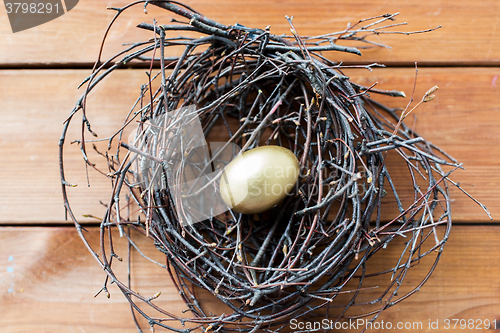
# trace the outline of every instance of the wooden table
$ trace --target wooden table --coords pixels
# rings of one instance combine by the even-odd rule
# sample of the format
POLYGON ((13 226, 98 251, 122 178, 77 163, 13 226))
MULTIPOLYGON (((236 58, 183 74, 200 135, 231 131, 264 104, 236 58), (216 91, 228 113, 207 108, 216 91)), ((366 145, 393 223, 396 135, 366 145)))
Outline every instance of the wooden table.
MULTIPOLYGON (((404 331, 437 332, 428 325, 438 321, 441 332, 472 332, 470 328, 453 327, 453 319, 500 321, 500 241, 500 133, 498 129, 500 125, 500 2, 495 0, 473 1, 431 0, 413 1, 291 1, 285 4, 277 1, 254 0, 238 3, 228 0, 189 0, 185 2, 213 19, 227 24, 240 23, 247 26, 263 28, 270 24, 274 33, 285 33, 289 27, 284 15, 295 16, 294 23, 300 35, 309 35, 341 30, 350 22, 379 14, 400 12, 396 22, 410 22, 400 30, 411 31, 443 26, 434 32, 409 36, 388 34, 376 36, 372 39, 393 47, 363 50, 363 57, 331 53, 330 58, 354 64, 385 63, 389 68, 351 72, 352 79, 368 85, 376 81, 380 88, 405 90, 409 96, 413 88, 416 61, 419 69, 415 95, 418 99, 433 85, 439 85, 436 99, 415 111, 417 131, 465 164, 465 171, 459 171, 453 176, 468 192, 487 206, 493 217, 493 221, 476 205, 457 190, 452 190, 454 226, 440 263, 427 284, 415 295, 383 313, 378 321, 423 324, 404 331), (445 330, 445 319, 451 320, 451 329, 445 330)), ((111 288, 111 298, 93 296, 102 286, 105 275, 83 245, 71 223, 64 218, 58 167, 58 141, 63 123, 81 92, 75 88, 89 73, 98 51, 103 32, 112 15, 106 6, 123 7, 124 1, 84 0, 64 16, 32 29, 12 34, 4 7, 0 10, 0 163, 0 332, 136 332, 128 304, 117 288, 111 288)), ((120 112, 130 106, 146 77, 143 69, 131 67, 120 71, 88 102, 99 106, 95 131, 102 132, 119 126, 120 112)), ((91 178, 91 188, 86 187, 84 164, 79 153, 67 154, 68 179, 82 187, 71 197, 77 214, 100 214, 98 200, 107 197, 108 186, 91 178)), ((110 33, 104 57, 119 51, 122 43, 138 41, 144 33, 135 28, 136 23, 157 21, 168 24, 170 15, 151 8, 146 16, 139 7, 122 18, 110 33)), ((166 275, 146 264, 135 279, 145 294, 163 293, 157 304, 178 314, 185 307, 166 275)), ((88 225, 90 241, 97 242, 98 228, 93 220, 82 218, 88 225)), ((382 99, 388 104, 404 106, 409 100, 382 99)), ((409 277, 404 282, 410 286, 417 281, 409 277)), ((369 332, 384 332, 390 330, 379 328, 369 332)), ((422 274, 417 265, 415 275, 422 274)))

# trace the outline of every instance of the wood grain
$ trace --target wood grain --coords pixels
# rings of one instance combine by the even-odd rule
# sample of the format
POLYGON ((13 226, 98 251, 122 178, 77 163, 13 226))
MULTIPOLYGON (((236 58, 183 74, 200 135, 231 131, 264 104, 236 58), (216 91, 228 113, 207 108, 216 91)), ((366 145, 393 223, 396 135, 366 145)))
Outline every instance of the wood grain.
MULTIPOLYGON (((498 64, 500 60, 500 29, 498 29, 500 2, 493 0, 486 0, 479 2, 444 0, 403 1, 391 0, 359 1, 355 2, 343 0, 333 2, 324 0, 298 1, 255 0, 242 2, 227 0, 204 1, 199 0, 186 0, 184 2, 206 15, 225 24, 239 23, 250 27, 263 28, 270 24, 274 33, 289 33, 289 27, 284 15, 295 16, 294 23, 300 35, 314 35, 343 30, 349 22, 354 23, 360 19, 388 13, 401 12, 396 22, 409 22, 399 30, 414 31, 444 26, 437 31, 420 35, 406 36, 389 34, 374 36, 371 40, 389 45, 392 49, 376 48, 363 51, 363 57, 332 53, 328 57, 337 60, 366 63, 377 62, 396 64, 412 64, 416 61, 431 64, 498 64)), ((106 1, 98 0, 82 1, 72 10, 58 19, 28 30, 12 34, 4 7, 0 7, 0 62, 2 66, 21 67, 25 66, 89 64, 95 62, 103 33, 114 12, 105 10, 107 6, 119 7, 128 4, 127 0, 106 1)), ((164 24, 169 22, 172 15, 149 6, 147 16, 140 5, 123 15, 111 31, 104 54, 108 56, 115 53, 122 48, 122 44, 146 39, 153 36, 134 27, 139 23, 157 21, 164 24)))
MULTIPOLYGON (((93 296, 102 286, 105 276, 95 260, 91 257, 73 228, 2 228, 0 232, 1 243, 0 276, 0 307, 2 314, 0 321, 0 331, 5 332, 134 332, 134 325, 130 311, 125 299, 116 286, 112 285, 110 290, 112 294, 110 300, 103 296, 95 298, 93 296)), ((135 267, 148 278, 143 281, 133 279, 145 295, 154 294, 161 290, 165 299, 158 305, 168 306, 170 310, 179 314, 183 304, 178 294, 168 280, 168 276, 160 274, 154 265, 149 265, 141 260, 135 267)), ((90 240, 93 245, 98 245, 98 228, 90 228, 90 240)), ((121 278, 126 278, 126 268, 124 264, 117 272, 121 278)), ((127 247, 120 246, 120 255, 126 257, 127 247)), ((147 253, 155 258, 155 252, 150 249, 147 253)), ((138 241, 143 246, 145 241, 138 241)))
MULTIPOLYGON (((82 70, 5 70, 0 72, 0 90, 5 98, 0 99, 0 109, 2 113, 0 148, 0 177, 2 181, 0 196, 0 223, 56 223, 65 222, 60 185, 58 165, 58 143, 63 123, 81 93, 74 88, 89 72, 82 70)), ((495 221, 500 221, 500 205, 497 198, 500 194, 499 156, 500 96, 496 79, 500 73, 499 69, 481 68, 422 68, 419 72, 415 99, 419 99, 426 90, 436 84, 441 87, 435 100, 422 106, 414 111, 417 131, 424 137, 443 148, 464 164, 466 170, 456 172, 452 178, 461 182, 462 186, 490 209, 495 221)), ((141 84, 145 82, 146 76, 143 70, 124 70, 116 72, 104 82, 88 100, 88 116, 99 138, 106 138, 121 126, 121 122, 138 95, 141 84)), ((104 209, 98 201, 109 202, 110 183, 93 171, 89 171, 89 188, 84 164, 78 146, 68 144, 64 154, 67 180, 80 186, 69 189, 71 203, 77 217, 87 214, 102 216, 104 209)), ((379 82, 378 87, 389 89, 397 88, 411 93, 414 81, 414 69, 383 69, 372 72, 355 70, 348 72, 354 80, 370 86, 372 82, 379 82)), ((457 190, 452 190, 454 221, 469 222, 485 222, 490 221, 481 209, 457 190)), ((399 184, 408 189, 407 170, 395 167, 393 176, 399 184)), ((81 126, 76 119, 67 138, 68 142, 81 138, 81 126)), ((409 99, 381 98, 388 105, 405 107, 409 99)), ((394 209, 389 207, 384 217, 388 219, 394 217, 394 209)), ((410 115, 409 124, 415 122, 410 115)), ((100 159, 98 166, 105 167, 100 159)))
MULTIPOLYGON (((113 284, 110 288, 111 298, 107 299, 104 295, 93 297, 104 281, 105 274, 86 249, 73 228, 61 227, 1 227, 0 232, 0 305, 0 331, 9 333, 28 332, 136 332, 128 304, 121 292, 113 284)), ((499 319, 500 303, 497 296, 500 285, 500 280, 491 277, 499 276, 498 266, 491 264, 500 260, 500 246, 497 240, 500 227, 454 227, 440 262, 427 284, 416 294, 394 307, 386 310, 378 320, 395 324, 401 322, 422 323, 422 329, 404 330, 412 332, 437 332, 428 328, 428 322, 438 320, 441 329, 445 319, 499 319)), ((179 315, 185 307, 165 271, 134 253, 131 259, 135 273, 132 277, 132 285, 143 295, 153 295, 159 291, 163 293, 154 303, 179 315)), ((397 260, 399 248, 389 247, 372 259, 370 269, 376 270, 397 260)), ((412 288, 427 271, 428 265, 424 262, 412 268, 403 285, 402 290, 412 288)), ((161 261, 163 256, 143 237, 137 236, 133 239, 146 255, 161 261)), ((126 278, 126 264, 115 262, 114 270, 120 279, 126 278)), ((118 238, 116 245, 116 253, 126 259, 127 249, 124 242, 118 238)), ((97 245, 99 228, 89 228, 88 237, 92 245, 97 245)), ((386 286, 390 277, 384 275, 372 281, 373 285, 386 286)), ((368 332, 388 332, 383 330, 371 330, 368 332)), ((217 310, 217 304, 213 303, 211 307, 217 310)), ((464 332, 458 329, 446 332, 464 332)), ((359 330, 344 330, 351 333, 359 330)))
MULTIPOLYGON (((362 49, 363 57, 333 52, 325 54, 332 60, 360 64, 376 62, 405 68, 377 69, 372 73, 362 70, 347 70, 353 80, 368 86, 377 81, 377 88, 403 90, 410 96, 414 82, 414 62, 420 66, 415 94, 416 101, 432 86, 439 85, 435 100, 418 108, 408 120, 420 134, 463 162, 466 170, 454 173, 452 178, 490 209, 494 225, 481 225, 490 221, 481 209, 456 189, 451 191, 454 222, 466 224, 454 226, 439 265, 427 284, 415 295, 382 313, 377 323, 386 322, 385 328, 372 329, 367 332, 391 332, 386 323, 412 324, 405 332, 470 332, 478 329, 453 327, 453 320, 496 320, 500 329, 499 273, 500 195, 500 92, 500 42, 500 1, 409 0, 335 1, 317 0, 303 1, 251 0, 247 1, 215 0, 182 0, 211 18, 226 24, 239 23, 249 27, 263 28, 269 24, 274 34, 290 33, 284 15, 294 16, 294 23, 300 35, 313 35, 342 30, 359 19, 386 13, 401 12, 394 23, 409 22, 400 30, 411 31, 444 26, 435 32, 408 36, 392 34, 374 36, 370 39, 393 47, 362 49), (446 320, 450 320, 451 328, 445 329, 446 320)), ((13 34, 4 7, 0 5, 0 69, 0 153, 0 331, 10 333, 33 332, 49 333, 68 332, 136 332, 128 303, 115 285, 110 285, 111 298, 93 296, 103 285, 105 274, 83 245, 74 228, 46 226, 65 222, 59 178, 57 145, 64 121, 81 93, 75 88, 89 73, 87 69, 96 60, 104 30, 115 13, 105 8, 124 6, 129 0, 84 0, 64 16, 38 27, 13 34), (1 227, 23 224, 33 225, 29 227, 1 227), (55 70, 32 70, 51 67, 55 70)), ((146 79, 145 70, 120 70, 105 80, 88 100, 90 121, 101 139, 118 129, 146 79)), ((84 222, 96 222, 82 214, 102 216, 104 209, 98 200, 109 201, 110 184, 90 170, 88 177, 77 145, 68 145, 65 151, 67 181, 80 185, 70 190, 70 199, 76 216, 84 222)), ((163 292, 154 303, 180 316, 185 306, 164 270, 132 252, 132 284, 143 296, 163 292)), ((102 57, 106 58, 123 49, 123 44, 147 39, 153 36, 134 27, 141 22, 169 23, 172 15, 149 5, 147 16, 140 5, 123 15, 110 32, 102 57)), ((372 272, 393 266, 404 244, 399 240, 372 258, 367 271, 372 272)), ((428 271, 432 258, 427 258, 412 269, 402 284, 400 296, 415 287, 428 271)), ((398 168, 397 159, 390 158, 391 174, 402 190, 403 199, 410 196, 406 169, 398 168)), ((163 263, 165 258, 145 238, 135 235, 134 240, 148 256, 163 263)), ((201 302, 217 313, 225 310, 208 295, 201 293, 201 302)), ((368 279, 366 286, 386 287, 390 275, 368 279)), ((410 99, 376 98, 392 107, 404 107, 410 99)), ((380 295, 380 288, 364 290, 358 301, 371 300, 380 295)), ((114 271, 122 281, 127 279, 126 263, 115 262, 114 271)), ((88 238, 92 246, 98 245, 99 228, 88 227, 88 238)), ((77 121, 68 134, 68 142, 80 138, 81 128, 77 121)), ((117 237, 116 252, 126 259, 126 243, 117 237)), ((384 206, 384 219, 394 217, 394 207, 389 203, 384 206)), ((376 309, 376 305, 354 307, 350 314, 376 309)), ((338 331, 349 333, 360 332, 358 328, 338 331)), ((141 319, 144 330, 149 326, 141 319)))
MULTIPOLYGON (((500 97, 496 82, 499 72, 497 68, 488 69, 470 68, 423 68, 418 71, 414 100, 419 101, 428 89, 436 85, 440 87, 436 94, 436 99, 430 103, 426 103, 416 109, 406 122, 412 125, 420 135, 443 149, 464 164, 465 171, 459 170, 451 178, 461 183, 462 187, 489 208, 493 214, 494 220, 498 222, 498 190, 500 182, 494 175, 500 166, 499 153, 500 136, 497 129, 500 124, 500 97)), ((411 96, 416 73, 407 69, 391 69, 389 70, 374 70, 373 77, 362 72, 363 76, 359 76, 359 71, 351 76, 353 81, 371 85, 375 81, 381 89, 398 88, 411 96)), ((452 210, 455 221, 488 221, 487 216, 455 188, 451 192, 453 197, 452 210)), ((391 107, 405 107, 408 99, 404 100, 382 97, 378 100, 391 107)), ((407 171, 394 165, 393 171, 403 187, 403 180, 407 175, 407 171)))

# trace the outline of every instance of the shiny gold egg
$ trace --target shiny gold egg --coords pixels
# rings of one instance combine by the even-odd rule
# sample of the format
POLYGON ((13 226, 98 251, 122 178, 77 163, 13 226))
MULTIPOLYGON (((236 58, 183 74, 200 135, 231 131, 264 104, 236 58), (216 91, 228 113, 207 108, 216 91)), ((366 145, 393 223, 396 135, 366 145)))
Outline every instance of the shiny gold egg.
POLYGON ((280 146, 262 146, 244 152, 236 157, 228 164, 224 170, 220 180, 220 193, 223 200, 227 206, 237 212, 247 214, 259 213, 267 210, 273 207, 282 201, 292 190, 299 176, 299 163, 296 156, 290 150, 280 146))

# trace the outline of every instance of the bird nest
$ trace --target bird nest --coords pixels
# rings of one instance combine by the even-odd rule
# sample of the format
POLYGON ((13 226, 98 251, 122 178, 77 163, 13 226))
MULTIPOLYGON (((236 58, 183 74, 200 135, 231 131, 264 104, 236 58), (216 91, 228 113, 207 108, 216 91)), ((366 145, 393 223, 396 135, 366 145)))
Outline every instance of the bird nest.
MULTIPOLYGON (((138 27, 151 32, 150 40, 130 45, 122 52, 103 62, 99 58, 92 73, 85 81, 85 92, 66 121, 60 143, 61 173, 65 205, 80 235, 108 276, 102 290, 107 291, 107 281, 116 283, 132 306, 132 312, 142 314, 152 328, 161 327, 181 332, 197 330, 224 332, 278 331, 287 327, 290 321, 321 317, 337 322, 365 315, 373 321, 385 309, 408 297, 425 283, 436 266, 449 235, 452 223, 448 190, 450 173, 460 167, 457 161, 410 129, 402 120, 414 109, 407 106, 403 111, 384 106, 372 97, 377 95, 404 96, 403 92, 380 90, 352 82, 344 72, 348 67, 324 57, 326 51, 360 54, 359 49, 336 44, 343 40, 367 42, 366 36, 380 33, 393 26, 394 15, 388 14, 360 21, 341 32, 314 37, 301 37, 288 17, 292 35, 274 36, 269 29, 253 29, 238 24, 227 26, 209 19, 179 2, 148 2, 188 19, 189 23, 166 25, 141 23, 138 27), (241 152, 265 145, 283 146, 294 153, 300 164, 299 180, 281 203, 263 213, 243 214, 221 205, 218 180, 225 165, 241 152), (154 304, 159 295, 144 297, 114 274, 113 228, 140 252, 130 237, 130 230, 135 230, 152 240, 153 245, 166 256, 165 275, 170 274, 186 306, 185 316, 178 316, 154 304), (68 127, 81 114, 82 137, 76 141, 87 164, 112 182, 112 188, 101 225, 101 247, 93 250, 70 206, 67 192, 70 185, 64 176, 63 155, 68 127), (86 99, 105 78, 128 64, 147 64, 147 78, 134 105, 123 113, 123 123, 109 139, 108 150, 98 155, 107 165, 102 171, 88 156, 89 133, 95 136, 87 112, 86 99), (404 204, 386 162, 391 155, 400 160, 396 170, 407 170, 406 179, 412 186, 412 204, 404 204), (422 281, 400 295, 402 281, 412 267, 431 253, 434 260, 422 281), (371 259, 394 243, 403 250, 390 268, 370 267, 371 259), (373 289, 370 279, 385 274, 391 278, 370 301, 361 296, 364 290, 373 289), (209 292, 214 301, 203 305, 197 297, 199 288, 209 292), (214 313, 210 306, 218 301, 225 305, 224 313, 214 313), (368 304, 379 304, 375 310, 349 312, 368 304), (384 219, 383 210, 391 204, 393 217, 384 219), (170 31, 184 31, 192 37, 174 37, 170 31), (180 56, 172 57, 169 49, 183 48, 180 56)), ((429 90, 417 105, 433 100, 436 87, 429 90)), ((119 9, 108 30, 127 8, 144 2, 140 1, 119 9)))

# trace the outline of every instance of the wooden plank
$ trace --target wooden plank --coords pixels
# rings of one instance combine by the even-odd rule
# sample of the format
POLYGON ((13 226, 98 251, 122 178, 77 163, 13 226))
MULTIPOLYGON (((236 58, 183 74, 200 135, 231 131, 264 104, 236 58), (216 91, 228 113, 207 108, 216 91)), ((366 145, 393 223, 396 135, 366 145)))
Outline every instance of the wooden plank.
MULTIPOLYGON (((6 98, 0 100, 3 121, 0 125, 2 158, 0 162, 0 172, 4 181, 2 185, 0 209, 2 223, 13 223, 24 222, 28 223, 65 222, 59 177, 58 156, 58 141, 62 131, 62 125, 82 92, 75 89, 88 72, 86 71, 19 71, 1 71, 0 90, 6 98)), ((95 100, 100 110, 96 119, 96 129, 104 135, 105 128, 118 128, 120 119, 116 116, 117 106, 124 102, 128 109, 135 99, 134 94, 127 93, 122 95, 120 91, 122 87, 109 85, 107 89, 101 90, 102 94, 95 100), (117 100, 109 96, 121 96, 117 100)), ((98 200, 107 201, 106 194, 110 185, 105 182, 94 182, 95 178, 91 175, 89 188, 77 198, 76 213, 80 216, 92 213, 97 216, 103 212, 98 200)), ((74 150, 69 150, 67 159, 69 179, 79 184, 82 190, 86 187, 85 165, 80 159, 81 155, 74 150)), ((122 72, 117 75, 130 80, 131 87, 140 87, 145 75, 138 72, 122 72)), ((70 141, 78 138, 78 130, 75 126, 70 141)))
MULTIPOLYGON (((353 3, 346 0, 333 2, 319 0, 290 2, 257 0, 238 2, 227 0, 206 1, 198 0, 186 0, 184 2, 209 17, 226 24, 238 23, 261 29, 271 24, 274 34, 289 33, 289 27, 284 15, 295 16, 294 23, 300 35, 315 35, 343 30, 350 21, 353 25, 360 19, 388 13, 401 12, 395 23, 408 22, 408 26, 395 28, 406 31, 414 31, 443 26, 440 30, 427 34, 408 36, 385 34, 374 36, 371 41, 388 45, 394 49, 377 48, 363 51, 364 57, 331 53, 330 58, 337 60, 367 63, 374 62, 411 64, 416 61, 429 63, 484 64, 498 64, 500 57, 499 30, 496 29, 500 16, 500 2, 493 0, 486 0, 481 2, 444 0, 440 1, 425 0, 417 2, 409 0, 399 1, 373 0, 353 3)), ((100 43, 106 27, 115 12, 105 10, 108 5, 116 7, 128 4, 128 0, 112 1, 89 0, 81 2, 72 10, 60 18, 35 28, 12 34, 8 19, 3 6, 0 10, 0 64, 21 67, 27 65, 93 63, 96 59, 100 43)), ((143 14, 142 6, 138 5, 119 20, 109 34, 109 42, 104 54, 108 56, 122 49, 122 44, 150 38, 151 34, 140 31, 134 27, 140 22, 152 22, 154 17, 161 24, 168 24, 172 15, 149 6, 148 15, 143 14)))
MULTIPOLYGON (((88 72, 81 70, 56 71, 48 70, 5 70, 0 72, 0 89, 5 97, 0 100, 0 109, 2 113, 0 149, 3 155, 0 161, 0 176, 2 180, 2 190, 0 194, 0 223, 57 223, 65 221, 59 180, 57 143, 62 129, 62 125, 80 94, 75 88, 88 72)), ((500 124, 499 107, 500 103, 496 79, 500 73, 499 69, 479 68, 422 68, 419 73, 415 97, 418 101, 427 89, 436 84, 441 87, 434 101, 423 105, 413 112, 417 117, 416 128, 420 134, 446 150, 464 164, 466 171, 456 171, 454 179, 461 182, 462 186, 490 209, 496 222, 500 220, 500 205, 497 198, 500 194, 499 156, 500 150, 498 131, 500 124)), ((118 71, 107 79, 89 99, 88 114, 94 130, 104 139, 120 127, 124 116, 132 105, 146 76, 142 70, 118 71)), ((110 197, 110 184, 95 172, 89 171, 90 188, 88 187, 84 163, 78 146, 68 144, 65 160, 67 180, 80 186, 69 189, 71 202, 77 217, 87 214, 102 216, 104 209, 98 201, 108 202, 110 197)), ((414 80, 414 69, 388 69, 373 71, 351 71, 352 79, 368 85, 378 81, 381 89, 399 88, 411 94, 414 80)), ((452 190, 454 221, 474 221, 485 222, 489 220, 479 207, 457 190, 452 190)), ((395 168, 393 178, 408 189, 407 170, 395 168)), ((68 136, 68 142, 81 138, 81 128, 77 119, 68 136)), ((404 107, 409 99, 379 98, 390 105, 404 107)), ((393 218, 395 213, 390 207, 386 212, 385 219, 393 218)))
MULTIPOLYGON (((83 245, 74 228, 60 227, 1 227, 0 232, 0 305, 0 331, 6 332, 136 332, 127 301, 115 285, 110 286, 111 298, 107 299, 104 295, 93 298, 104 282, 105 274, 83 245)), ((499 320, 500 301, 496 295, 500 285, 498 266, 490 263, 500 260, 500 244, 497 236, 500 232, 500 227, 486 226, 453 227, 450 239, 435 272, 419 292, 395 306, 383 312, 378 321, 388 323, 422 323, 422 329, 409 329, 403 331, 416 332, 462 332, 471 330, 452 329, 444 330, 445 319, 486 320, 499 320), (429 321, 434 322, 438 321, 440 330, 428 329, 429 321)), ((132 277, 132 285, 143 295, 153 295, 159 291, 163 294, 154 302, 164 309, 179 314, 185 307, 165 271, 160 267, 150 263, 134 252, 132 262, 135 273, 132 277)), ((390 244, 388 248, 372 258, 368 270, 375 271, 393 263, 397 260, 402 242, 398 246, 390 244)), ((402 287, 403 291, 415 287, 429 267, 426 261, 410 269, 402 287)), ((137 235, 132 238, 147 256, 161 261, 163 257, 145 237, 137 235)), ((127 278, 126 263, 114 262, 114 270, 120 280, 127 278)), ((125 242, 117 237, 115 245, 116 253, 124 258, 128 257, 125 242)), ((98 244, 99 228, 89 228, 88 238, 93 246, 98 244)), ((387 285, 389 276, 385 275, 375 279, 371 284, 381 286, 387 285)), ((377 329, 369 332, 386 332, 389 330, 377 329)), ((217 309, 217 305, 212 302, 211 309, 217 309)), ((356 329, 345 332, 360 332, 356 329)))
MULTIPOLYGON (((418 134, 445 150, 463 164, 465 171, 459 170, 454 173, 451 178, 460 183, 463 188, 489 208, 493 215, 494 220, 498 221, 499 206, 496 194, 500 179, 493 175, 500 165, 498 145, 500 138, 497 134, 500 119, 498 103, 500 99, 497 90, 498 69, 454 68, 423 68, 419 69, 414 97, 415 101, 420 101, 427 90, 436 85, 441 88, 435 93, 437 98, 430 103, 424 103, 409 116, 406 123, 414 127, 418 134)), ((370 85, 378 81, 377 87, 384 89, 396 88, 405 91, 410 97, 415 80, 415 70, 401 69, 390 69, 390 76, 386 70, 374 70, 373 76, 358 72, 352 75, 352 81, 370 85)), ((452 209, 455 221, 488 221, 486 214, 456 188, 451 188, 451 195, 453 200, 452 209)), ((408 98, 404 100, 384 97, 377 98, 388 106, 404 108, 408 102, 408 98)), ((402 164, 395 164, 391 171, 404 188, 404 180, 408 175, 408 171, 397 167, 402 164)), ((410 192, 406 192, 408 198, 412 198, 410 192)))
MULTIPOLYGON (((93 296, 102 286, 105 277, 101 268, 88 252, 73 228, 2 228, 0 233, 2 241, 0 246, 2 255, 0 262, 0 307, 2 314, 0 321, 0 330, 4 332, 134 332, 134 325, 129 307, 116 285, 110 288, 112 295, 109 300, 104 296, 94 298, 93 296)), ((161 290, 165 298, 161 306, 166 306, 167 299, 173 312, 181 308, 183 303, 166 276, 159 275, 153 264, 139 271, 147 272, 145 281, 136 280, 144 288, 144 293, 153 295, 161 290)), ((91 227, 90 237, 92 245, 98 245, 98 230, 91 227)), ((120 255, 126 257, 126 247, 120 246, 120 255)), ((155 254, 151 249, 147 252, 155 258, 155 254)), ((122 269, 118 271, 123 276, 127 272, 122 269)), ((144 241, 138 241, 143 246, 144 241)))
MULTIPOLYGON (((33 71, 0 71, 0 89, 6 97, 0 100, 3 121, 0 125, 0 149, 1 153, 0 166, 4 191, 0 191, 0 223, 23 223, 65 222, 59 179, 57 143, 62 130, 62 125, 80 94, 75 88, 88 71, 33 71)), ((435 100, 420 107, 414 113, 417 117, 416 128, 420 134, 447 151, 464 164, 466 171, 457 171, 455 178, 462 186, 490 209, 496 221, 500 221, 500 205, 498 201, 500 178, 498 174, 500 147, 498 133, 500 122, 499 110, 500 100, 495 80, 500 71, 496 69, 474 68, 451 68, 435 69, 425 68, 420 70, 415 98, 419 99, 426 90, 436 84, 441 87, 435 100)), ((124 116, 132 105, 146 76, 142 70, 116 71, 88 100, 88 116, 100 138, 106 138, 121 126, 124 116)), ((104 209, 99 200, 108 203, 110 196, 110 184, 95 172, 89 171, 90 187, 87 187, 87 178, 81 153, 77 145, 68 145, 65 159, 67 180, 80 186, 68 189, 72 205, 78 218, 87 213, 102 217, 104 209)), ((370 72, 352 71, 353 79, 368 86, 376 81, 382 89, 396 88, 405 90, 409 95, 413 88, 414 73, 412 69, 390 69, 370 72)), ((452 190, 454 221, 488 221, 487 216, 471 201, 457 190, 452 190)), ((406 181, 407 169, 395 169, 393 177, 403 186, 409 187, 406 181)), ((79 121, 76 120, 68 136, 68 142, 81 138, 79 121)), ((409 99, 380 98, 388 105, 404 107, 409 99)), ((396 212, 390 207, 384 218, 392 218, 396 212)))
MULTIPOLYGON (((380 323, 367 332, 386 332, 391 331, 389 322, 393 330, 397 328, 398 323, 405 325, 396 331, 425 332, 447 331, 454 332, 473 331, 470 327, 461 327, 464 321, 469 325, 469 320, 474 320, 474 330, 477 326, 486 329, 483 325, 486 318, 490 321, 497 320, 500 304, 492 291, 492 277, 498 273, 498 267, 492 267, 491 262, 496 260, 495 250, 498 242, 498 227, 480 227, 456 226, 452 228, 450 239, 445 247, 443 255, 435 271, 428 282, 415 294, 383 312, 378 321, 380 323), (386 323, 385 327, 382 322, 386 323)), ((367 265, 367 274, 374 273, 384 269, 390 269, 399 260, 404 239, 400 239, 393 244, 389 244, 386 252, 375 255, 367 265)), ((401 289, 393 301, 418 285, 427 273, 428 269, 434 260, 432 254, 417 265, 410 269, 408 274, 403 281, 401 289)), ((356 301, 359 303, 375 299, 381 294, 380 288, 387 287, 392 274, 386 274, 366 283, 366 287, 380 287, 367 292, 356 301)), ((381 303, 374 306, 362 306, 354 313, 360 313, 380 307, 381 303)), ((382 304, 386 302, 388 298, 384 296, 382 304)))

